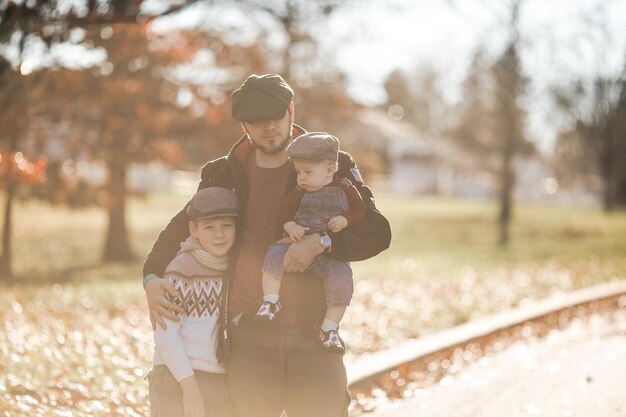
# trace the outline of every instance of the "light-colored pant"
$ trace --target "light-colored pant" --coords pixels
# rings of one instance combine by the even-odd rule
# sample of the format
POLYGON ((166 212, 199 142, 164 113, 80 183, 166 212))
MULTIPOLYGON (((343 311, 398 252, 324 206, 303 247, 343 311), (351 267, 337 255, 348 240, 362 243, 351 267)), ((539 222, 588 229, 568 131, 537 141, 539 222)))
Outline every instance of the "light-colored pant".
MULTIPOLYGON (((149 389, 150 411, 150 417, 184 417, 184 413, 182 397, 182 390, 179 384, 169 370, 165 365, 155 365, 148 375, 149 389)), ((228 417, 229 400, 227 380, 225 374, 221 374, 209 373, 195 370, 195 376, 204 398, 205 412, 205 417, 228 417)))
MULTIPOLYGON (((352 297, 354 288, 352 270, 349 263, 339 261, 324 255, 317 256, 312 264, 307 270, 318 276, 322 277, 324 284, 326 303, 329 306, 349 306, 352 297)), ((262 272, 267 272, 279 280, 283 277, 283 260, 290 244, 286 243, 277 243, 270 246, 265 257, 262 272)))

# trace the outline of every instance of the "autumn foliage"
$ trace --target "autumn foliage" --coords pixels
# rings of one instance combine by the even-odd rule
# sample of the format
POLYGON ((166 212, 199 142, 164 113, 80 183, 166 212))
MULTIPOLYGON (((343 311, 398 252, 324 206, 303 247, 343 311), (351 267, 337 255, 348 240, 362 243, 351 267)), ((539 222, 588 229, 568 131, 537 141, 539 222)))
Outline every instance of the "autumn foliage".
POLYGON ((13 181, 22 184, 34 184, 43 182, 46 178, 47 158, 44 154, 34 161, 30 161, 20 152, 14 153, 4 152, 0 152, 0 182, 5 181, 13 181))

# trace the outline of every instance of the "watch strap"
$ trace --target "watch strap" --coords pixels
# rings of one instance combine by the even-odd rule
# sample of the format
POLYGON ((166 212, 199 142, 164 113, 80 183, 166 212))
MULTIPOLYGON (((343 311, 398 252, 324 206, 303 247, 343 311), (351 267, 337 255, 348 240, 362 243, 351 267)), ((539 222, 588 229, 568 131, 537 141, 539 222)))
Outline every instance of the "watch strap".
POLYGON ((332 246, 332 241, 329 235, 324 231, 320 232, 320 243, 323 247, 324 248, 322 253, 325 254, 329 253, 332 246), (327 246, 322 243, 322 241, 325 238, 331 243, 327 246))

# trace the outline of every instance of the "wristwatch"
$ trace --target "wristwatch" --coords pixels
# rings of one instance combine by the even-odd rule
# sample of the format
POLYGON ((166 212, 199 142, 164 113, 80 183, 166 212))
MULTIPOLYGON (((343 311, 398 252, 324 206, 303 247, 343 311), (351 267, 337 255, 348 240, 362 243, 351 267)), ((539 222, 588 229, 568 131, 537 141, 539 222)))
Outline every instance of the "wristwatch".
POLYGON ((328 253, 330 250, 332 245, 332 241, 330 237, 326 232, 322 231, 321 233, 320 231, 320 243, 323 248, 324 248, 323 253, 324 254, 328 253))

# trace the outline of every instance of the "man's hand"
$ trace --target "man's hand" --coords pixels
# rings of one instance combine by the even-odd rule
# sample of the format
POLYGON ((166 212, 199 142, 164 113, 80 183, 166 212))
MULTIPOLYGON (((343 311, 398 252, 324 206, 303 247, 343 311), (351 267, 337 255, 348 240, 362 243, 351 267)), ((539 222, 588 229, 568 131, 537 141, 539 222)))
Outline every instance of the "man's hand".
POLYGON ((163 319, 165 318, 174 321, 178 321, 179 320, 175 313, 183 313, 183 309, 167 299, 165 294, 169 293, 172 297, 176 297, 178 293, 174 287, 167 281, 161 278, 155 278, 147 282, 144 289, 145 289, 150 315, 150 320, 152 325, 152 329, 156 330, 156 323, 158 323, 161 328, 165 329, 166 325, 163 319))
POLYGON ((327 225, 329 229, 330 230, 334 233, 336 233, 342 230, 348 226, 348 220, 343 216, 335 216, 330 219, 327 225))
POLYGON ((303 227, 292 221, 291 221, 284 224, 283 228, 290 238, 292 242, 297 242, 301 241, 305 234, 309 229, 308 227, 303 227))
POLYGON ((319 255, 323 252, 323 248, 320 243, 320 235, 315 233, 306 236, 299 242, 292 243, 285 254, 283 262, 284 272, 302 272, 308 269, 318 255, 319 255))
POLYGON ((183 401, 184 417, 204 417, 205 413, 204 406, 204 401, 198 385, 195 376, 191 376, 180 381, 180 383, 183 395, 183 401))

